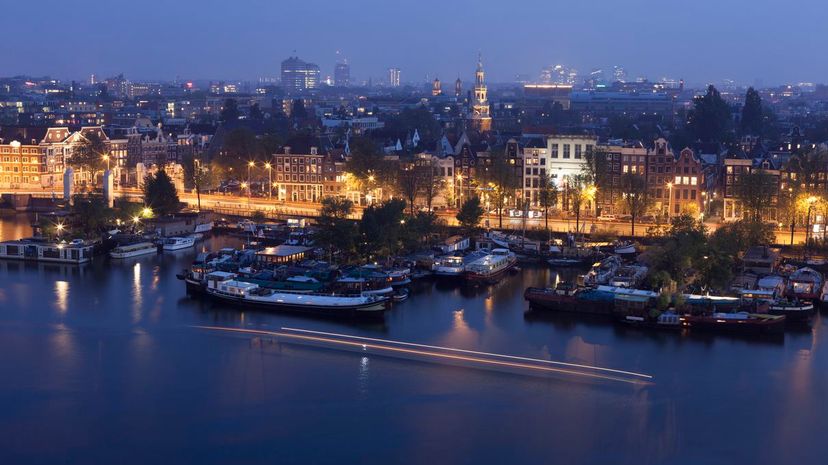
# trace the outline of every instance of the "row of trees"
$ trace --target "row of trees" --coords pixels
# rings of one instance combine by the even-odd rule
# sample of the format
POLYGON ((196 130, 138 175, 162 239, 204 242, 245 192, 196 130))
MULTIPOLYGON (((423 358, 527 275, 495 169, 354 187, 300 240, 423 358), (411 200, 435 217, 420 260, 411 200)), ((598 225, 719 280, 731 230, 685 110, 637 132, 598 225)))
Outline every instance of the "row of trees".
POLYGON ((654 289, 663 289, 690 288, 695 291, 725 290, 732 280, 732 272, 736 257, 751 245, 766 245, 774 242, 773 226, 758 221, 744 220, 722 226, 710 235, 703 223, 689 215, 681 215, 673 219, 667 234, 659 244, 652 246, 642 255, 641 260, 649 265, 649 282, 654 289))
POLYGON ((367 261, 386 259, 403 252, 412 252, 422 247, 431 245, 435 236, 445 225, 433 212, 421 212, 406 214, 406 202, 398 198, 367 207, 359 221, 350 219, 353 212, 353 203, 349 200, 336 197, 324 197, 322 203, 318 224, 319 228, 315 238, 317 244, 327 251, 331 260, 336 256, 343 262, 368 260, 367 261))

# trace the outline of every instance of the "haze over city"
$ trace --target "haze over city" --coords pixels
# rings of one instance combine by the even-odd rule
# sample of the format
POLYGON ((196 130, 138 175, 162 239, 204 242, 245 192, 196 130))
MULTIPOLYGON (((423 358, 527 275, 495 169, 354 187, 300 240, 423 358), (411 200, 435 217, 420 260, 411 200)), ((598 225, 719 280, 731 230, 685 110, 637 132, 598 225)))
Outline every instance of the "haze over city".
MULTIPOLYGON (((421 82, 427 78, 469 78, 479 51, 483 55, 491 82, 512 82, 518 74, 536 78, 543 66, 563 64, 588 74, 593 68, 625 67, 632 77, 685 79, 691 86, 731 79, 740 83, 769 85, 820 81, 828 72, 828 62, 815 59, 814 51, 828 46, 828 38, 807 24, 828 14, 828 4, 818 0, 739 2, 703 1, 666 3, 652 0, 631 0, 624 2, 557 2, 530 0, 506 3, 489 1, 396 1, 360 0, 352 2, 312 1, 250 1, 186 0, 170 2, 151 0, 138 4, 119 0, 109 2, 45 0, 37 3, 37 29, 59 32, 59 42, 53 34, 33 34, 31 21, 9 21, 6 27, 6 39, 0 45, 4 57, 3 74, 51 75, 63 79, 87 79, 90 73, 112 75, 123 72, 135 79, 250 79, 277 75, 280 61, 291 54, 319 64, 323 75, 331 74, 338 52, 350 62, 355 79, 381 78, 389 67, 402 68, 405 81, 421 82)), ((4 7, 5 17, 22 19, 32 15, 30 2, 8 2, 4 7)))

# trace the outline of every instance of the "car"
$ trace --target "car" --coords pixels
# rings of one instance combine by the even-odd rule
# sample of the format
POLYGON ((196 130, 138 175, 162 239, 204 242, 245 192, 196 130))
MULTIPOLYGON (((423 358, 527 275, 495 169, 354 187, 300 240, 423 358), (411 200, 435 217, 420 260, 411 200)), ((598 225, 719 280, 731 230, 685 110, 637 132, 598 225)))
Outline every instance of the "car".
POLYGON ((603 214, 596 218, 600 221, 616 221, 617 219, 618 218, 614 215, 610 214, 603 214))

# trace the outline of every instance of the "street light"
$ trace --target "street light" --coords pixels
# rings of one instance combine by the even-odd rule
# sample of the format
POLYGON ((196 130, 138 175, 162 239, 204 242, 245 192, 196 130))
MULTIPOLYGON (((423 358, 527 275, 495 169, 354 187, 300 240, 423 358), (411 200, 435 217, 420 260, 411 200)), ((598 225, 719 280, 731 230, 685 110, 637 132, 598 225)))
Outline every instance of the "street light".
POLYGON ((151 209, 152 208, 146 207, 144 208, 143 208, 141 213, 144 218, 149 218, 151 217, 153 213, 151 209))
POLYGON ((248 194, 248 206, 250 205, 251 201, 251 170, 255 165, 254 161, 250 160, 248 164, 248 174, 247 178, 248 194))
POLYGON ((272 200, 272 189, 273 185, 272 178, 272 166, 268 161, 265 165, 265 166, 268 170, 268 183, 269 187, 268 192, 268 201, 272 200))
POLYGON ((64 224, 59 222, 59 223, 56 224, 56 228, 57 238, 59 239, 61 234, 63 231, 65 227, 64 224))
POLYGON ((110 167, 109 163, 110 159, 109 155, 108 154, 104 154, 102 157, 102 158, 106 163, 107 167, 107 171, 109 171, 110 167))
POLYGON ((808 207, 806 219, 805 242, 805 246, 807 249, 810 233, 810 216, 812 208, 814 204, 818 199, 814 196, 809 196, 806 200, 808 207))
POLYGON ((667 208, 668 218, 672 218, 671 206, 672 208, 672 191, 673 185, 672 181, 667 183, 668 193, 669 191, 668 199, 668 203, 667 208))

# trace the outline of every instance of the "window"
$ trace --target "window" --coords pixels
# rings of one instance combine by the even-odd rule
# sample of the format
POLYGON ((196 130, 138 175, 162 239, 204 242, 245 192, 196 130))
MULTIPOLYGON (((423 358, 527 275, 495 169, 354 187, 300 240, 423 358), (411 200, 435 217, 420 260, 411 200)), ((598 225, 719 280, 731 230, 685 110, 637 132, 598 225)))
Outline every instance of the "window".
POLYGON ((582 150, 582 146, 580 144, 576 144, 574 145, 575 149, 575 159, 581 159, 582 150))
POLYGON ((696 176, 694 176, 690 178, 690 184, 694 186, 697 185, 698 180, 696 176))
POLYGON ((558 158, 558 152, 559 144, 551 144, 551 158, 558 158))
POLYGON ((570 144, 563 144, 563 158, 565 159, 569 159, 570 157, 570 144))
POLYGON ((675 185, 681 184, 681 178, 680 176, 676 176, 674 180, 674 184, 677 184, 675 185))
POLYGON ((690 198, 691 200, 695 200, 696 198, 696 192, 695 190, 691 190, 690 193, 690 198))
POLYGON ((525 169, 526 171, 526 175, 531 175, 531 168, 527 168, 525 169))

